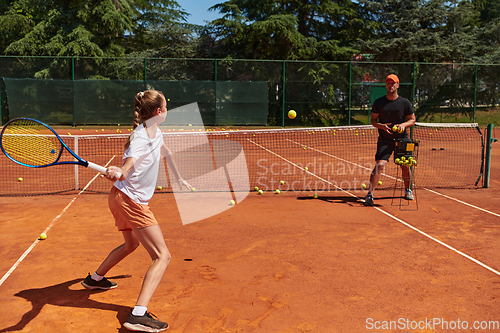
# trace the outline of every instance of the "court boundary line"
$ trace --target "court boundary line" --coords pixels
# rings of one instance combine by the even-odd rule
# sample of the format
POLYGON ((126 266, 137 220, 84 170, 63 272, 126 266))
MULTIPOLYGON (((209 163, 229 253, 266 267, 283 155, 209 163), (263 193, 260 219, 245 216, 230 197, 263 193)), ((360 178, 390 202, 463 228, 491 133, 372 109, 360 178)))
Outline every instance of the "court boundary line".
MULTIPOLYGON (((29 254, 35 247, 40 241, 40 239, 36 239, 31 245, 11 267, 7 272, 0 280, 0 287, 6 281, 15 270, 29 254)), ((72 205, 76 200, 91 184, 101 173, 97 173, 86 185, 66 206, 51 222, 47 228, 42 233, 47 233, 54 225, 56 221, 60 219, 60 218, 72 205)), ((105 165, 106 168, 117 155, 113 155, 113 156, 105 165)))
MULTIPOLYGON (((389 217, 420 234, 437 243, 471 261, 490 271, 499 276, 500 276, 500 272, 476 259, 435 238, 421 230, 402 220, 380 208, 375 206, 370 206, 380 212, 389 217)), ((329 184, 334 186, 345 193, 365 203, 365 200, 350 192, 341 188, 325 179, 322 178, 308 171, 278 154, 249 139, 246 139, 261 148, 283 160, 288 163, 289 163, 323 181, 329 184)))
POLYGON ((495 216, 500 217, 500 214, 495 213, 477 206, 473 205, 458 199, 444 194, 438 192, 427 188, 422 188, 434 194, 445 197, 446 198, 455 201, 473 208, 495 216))
MULTIPOLYGON (((432 193, 460 203, 466 205, 470 207, 484 212, 495 216, 500 217, 500 214, 495 213, 485 209, 468 203, 464 201, 458 199, 438 192, 430 189, 426 187, 422 187, 423 190, 426 190, 432 193)), ((302 144, 303 143, 292 141, 294 140, 286 139, 289 141, 297 145, 310 149, 319 153, 339 160, 356 166, 366 170, 370 170, 366 167, 355 163, 336 156, 309 146, 302 144)), ((402 182, 402 180, 387 174, 381 172, 380 176, 385 176, 396 181, 402 182)))

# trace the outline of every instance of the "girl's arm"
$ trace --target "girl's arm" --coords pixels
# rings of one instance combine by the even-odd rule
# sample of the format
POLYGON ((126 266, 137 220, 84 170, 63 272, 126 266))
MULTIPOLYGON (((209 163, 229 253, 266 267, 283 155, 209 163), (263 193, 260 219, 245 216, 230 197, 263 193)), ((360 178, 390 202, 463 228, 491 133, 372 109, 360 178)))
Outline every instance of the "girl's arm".
POLYGON ((172 178, 170 179, 177 179, 180 188, 182 189, 183 186, 190 190, 192 189, 192 186, 186 181, 182 178, 180 173, 173 159, 172 155, 173 155, 169 148, 165 145, 163 145, 162 148, 161 152, 162 156, 164 156, 167 162, 174 174, 172 178))

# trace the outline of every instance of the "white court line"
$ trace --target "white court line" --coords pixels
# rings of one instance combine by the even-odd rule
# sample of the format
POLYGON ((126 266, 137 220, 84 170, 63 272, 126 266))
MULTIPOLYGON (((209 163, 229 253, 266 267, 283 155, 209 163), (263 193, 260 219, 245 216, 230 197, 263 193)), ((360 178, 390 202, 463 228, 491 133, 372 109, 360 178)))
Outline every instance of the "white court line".
MULTIPOLYGON (((339 160, 353 165, 369 171, 373 171, 371 169, 361 165, 344 159, 334 155, 332 155, 323 151, 321 151, 317 149, 288 139, 286 139, 286 140, 298 145, 305 147, 322 154, 339 160)), ((402 182, 402 180, 398 179, 395 177, 388 175, 384 173, 380 173, 381 176, 385 176, 391 179, 402 182)))
POLYGON ((446 195, 426 188, 423 188, 426 190, 437 195, 439 195, 449 199, 460 203, 468 206, 482 211, 495 216, 500 217, 500 214, 495 213, 479 207, 460 200, 446 195))
MULTIPOLYGON (((101 173, 97 173, 87 184, 69 203, 61 212, 60 214, 55 217, 49 225, 44 231, 45 234, 52 228, 55 223, 70 207, 76 200, 80 194, 82 194, 101 173)), ((21 256, 14 264, 4 276, 0 280, 0 287, 14 271, 19 265, 40 241, 40 239, 36 239, 31 245, 21 256)), ((113 159, 116 155, 114 155, 108 162, 105 166, 106 168, 113 159)))
MULTIPOLYGON (((464 257, 494 273, 495 274, 500 276, 500 272, 492 268, 472 257, 439 240, 433 237, 417 228, 402 220, 398 218, 378 207, 371 206, 380 212, 384 214, 398 222, 428 238, 435 242, 464 257)), ((316 175, 308 171, 294 163, 253 141, 249 139, 247 140, 251 142, 259 147, 289 163, 300 169, 301 169, 310 174, 335 187, 349 195, 363 202, 366 201, 365 200, 355 195, 316 175)))
MULTIPOLYGON (((495 213, 479 207, 460 200, 446 195, 432 190, 427 188, 421 188, 423 189, 435 194, 436 194, 455 201, 468 206, 472 208, 480 210, 487 213, 495 216, 500 217, 500 214, 495 213)), ((335 158, 341 161, 352 164, 361 168, 368 170, 370 170, 370 169, 363 166, 355 163, 330 154, 319 150, 291 140, 287 139, 289 141, 293 143, 301 146, 306 147, 317 152, 330 157, 335 158)), ((383 175, 394 180, 400 181, 401 182, 402 180, 382 173, 381 175, 383 175)))

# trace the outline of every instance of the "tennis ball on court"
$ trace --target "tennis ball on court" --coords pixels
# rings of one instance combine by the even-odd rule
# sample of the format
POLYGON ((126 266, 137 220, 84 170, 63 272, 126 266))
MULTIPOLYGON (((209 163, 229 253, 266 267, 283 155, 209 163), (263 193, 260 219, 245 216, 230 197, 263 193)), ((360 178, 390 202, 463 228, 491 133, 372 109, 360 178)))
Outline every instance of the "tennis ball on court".
POLYGON ((235 205, 235 201, 233 200, 231 200, 230 203, 231 205, 235 205))
POLYGON ((397 132, 398 131, 398 127, 394 125, 392 128, 392 130, 393 132, 397 132))
POLYGON ((284 185, 285 182, 282 180, 280 182, 281 185, 284 185))
POLYGON ((48 237, 47 236, 45 233, 41 233, 39 237, 39 239, 44 240, 48 237))
POLYGON ((162 186, 157 186, 157 190, 162 190, 162 186))
POLYGON ((276 189, 275 192, 276 194, 280 194, 280 190, 278 189, 276 189))
POLYGON ((257 191, 260 189, 256 186, 255 188, 254 186, 254 190, 257 191))
POLYGON ((364 184, 361 184, 361 185, 364 190, 366 188, 366 184, 362 183, 364 184))
POLYGON ((382 181, 378 181, 378 185, 382 185, 382 181))
POLYGON ((196 190, 193 186, 191 189, 192 192, 195 192, 196 190))
POLYGON ((305 167, 304 170, 307 171, 308 171, 308 167, 305 167))
POLYGON ((288 113, 288 117, 291 119, 297 118, 296 117, 297 114, 295 110, 290 110, 288 113))
POLYGON ((22 182, 23 180, 22 176, 21 178, 20 176, 18 179, 19 182, 22 182))
POLYGON ((315 193, 313 196, 314 199, 317 199, 318 197, 317 193, 316 195, 315 193))
POLYGON ((263 194, 263 192, 264 191, 260 190, 259 189, 258 194, 263 194))

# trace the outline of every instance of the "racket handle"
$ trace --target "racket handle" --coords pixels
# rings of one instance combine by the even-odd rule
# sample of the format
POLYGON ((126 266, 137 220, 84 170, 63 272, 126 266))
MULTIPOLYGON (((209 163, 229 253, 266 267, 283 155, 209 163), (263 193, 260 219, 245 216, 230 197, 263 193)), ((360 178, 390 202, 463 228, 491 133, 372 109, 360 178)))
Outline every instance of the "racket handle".
MULTIPOLYGON (((102 173, 102 174, 106 174, 107 172, 107 168, 104 167, 91 162, 87 162, 89 167, 102 173)), ((122 174, 118 172, 116 173, 117 179, 120 179, 122 175, 122 174)))
POLYGON ((104 167, 91 162, 87 162, 89 167, 93 169, 102 173, 102 174, 106 174, 107 172, 107 168, 104 167))

